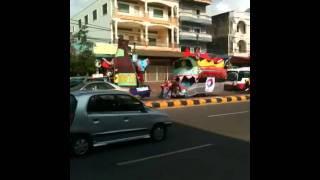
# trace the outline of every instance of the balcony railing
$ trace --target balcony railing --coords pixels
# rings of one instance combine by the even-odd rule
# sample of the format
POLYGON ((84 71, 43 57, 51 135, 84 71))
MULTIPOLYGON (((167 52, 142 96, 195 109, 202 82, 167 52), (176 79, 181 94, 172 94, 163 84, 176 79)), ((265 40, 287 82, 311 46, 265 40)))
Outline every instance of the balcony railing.
POLYGON ((115 17, 126 20, 130 20, 144 22, 148 22, 157 24, 168 25, 176 25, 178 24, 178 20, 177 17, 172 17, 174 18, 168 17, 168 19, 162 19, 150 17, 148 13, 143 13, 143 15, 139 14, 132 14, 120 12, 119 10, 115 9, 113 11, 114 18, 115 17))
POLYGON ((181 32, 180 33, 180 39, 183 40, 192 40, 206 42, 212 42, 212 36, 211 34, 203 33, 189 32, 183 31, 181 32))
POLYGON ((154 47, 160 47, 173 48, 177 48, 180 46, 176 43, 172 43, 174 44, 170 43, 169 44, 165 43, 157 42, 153 42, 137 41, 129 41, 129 45, 136 46, 154 47))
POLYGON ((194 14, 190 12, 182 11, 180 11, 180 20, 183 21, 188 21, 197 23, 206 24, 212 24, 212 21, 210 16, 206 15, 200 15, 194 14))

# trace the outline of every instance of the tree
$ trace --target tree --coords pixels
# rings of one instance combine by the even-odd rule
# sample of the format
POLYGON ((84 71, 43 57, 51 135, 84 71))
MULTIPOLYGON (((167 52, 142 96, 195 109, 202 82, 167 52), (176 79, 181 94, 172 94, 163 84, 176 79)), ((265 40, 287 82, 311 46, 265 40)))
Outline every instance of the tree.
MULTIPOLYGON (((73 53, 74 51, 71 52, 70 57, 70 74, 71 76, 78 75, 83 75, 90 74, 94 73, 95 69, 94 62, 95 64, 95 57, 92 51, 93 43, 87 40, 87 35, 88 31, 86 26, 82 26, 78 33, 75 34, 76 37, 78 37, 78 43, 80 46, 78 53, 73 53)), ((71 47, 72 50, 75 47, 71 47)))

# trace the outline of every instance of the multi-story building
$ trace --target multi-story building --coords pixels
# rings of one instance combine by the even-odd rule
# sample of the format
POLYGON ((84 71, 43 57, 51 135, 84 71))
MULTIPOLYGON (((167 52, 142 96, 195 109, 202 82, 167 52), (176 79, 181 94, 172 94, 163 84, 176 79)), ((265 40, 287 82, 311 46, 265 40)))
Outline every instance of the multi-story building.
POLYGON ((181 51, 184 51, 185 48, 190 48, 191 53, 198 47, 201 52, 207 52, 207 43, 212 42, 212 37, 210 33, 208 33, 208 26, 212 25, 211 17, 208 16, 206 12, 206 6, 211 4, 211 0, 180 0, 180 8, 179 12, 180 16, 180 43, 181 51))
POLYGON ((130 48, 135 49, 140 58, 150 58, 151 64, 145 74, 145 80, 148 82, 157 82, 169 79, 173 60, 181 57, 179 45, 179 23, 178 19, 179 15, 179 0, 97 0, 79 13, 71 18, 71 22, 74 28, 72 32, 77 32, 82 24, 87 24, 89 28, 88 38, 96 42, 104 42, 116 44, 120 36, 129 41, 130 48))
POLYGON ((80 11, 78 13, 71 17, 70 22, 70 32, 74 33, 78 32, 80 28, 84 25, 88 26, 87 27, 88 32, 87 36, 88 40, 90 40, 94 42, 102 42, 111 43, 112 41, 111 36, 112 14, 112 4, 111 0, 96 0, 88 6, 80 11))
POLYGON ((218 15, 212 16, 212 25, 209 30, 212 35, 212 43, 209 44, 208 47, 209 52, 220 55, 235 56, 250 57, 250 12, 243 12, 231 11, 224 13, 218 15))

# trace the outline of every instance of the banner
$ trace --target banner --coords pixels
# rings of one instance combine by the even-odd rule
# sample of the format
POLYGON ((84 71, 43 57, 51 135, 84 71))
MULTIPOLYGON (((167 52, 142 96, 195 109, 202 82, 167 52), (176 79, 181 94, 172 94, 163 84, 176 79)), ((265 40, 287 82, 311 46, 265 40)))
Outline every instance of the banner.
POLYGON ((118 85, 121 86, 137 86, 137 78, 135 73, 119 73, 118 76, 118 85))

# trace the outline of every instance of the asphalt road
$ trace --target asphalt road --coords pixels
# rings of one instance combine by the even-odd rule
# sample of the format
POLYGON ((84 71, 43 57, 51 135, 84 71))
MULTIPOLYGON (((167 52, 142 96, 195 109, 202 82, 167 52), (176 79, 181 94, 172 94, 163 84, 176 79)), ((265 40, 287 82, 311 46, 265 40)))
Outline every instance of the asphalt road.
POLYGON ((90 155, 80 158, 71 158, 70 163, 70 180, 120 180, 124 179, 137 180, 194 180, 250 180, 250 109, 249 102, 243 102, 241 103, 236 103, 168 109, 164 110, 176 122, 169 130, 168 137, 165 141, 157 143, 153 143, 148 140, 141 140, 133 142, 107 146, 95 150, 90 155))

